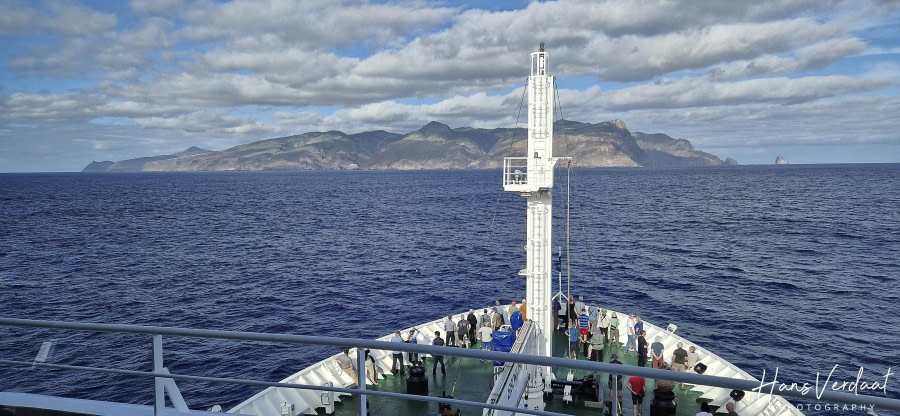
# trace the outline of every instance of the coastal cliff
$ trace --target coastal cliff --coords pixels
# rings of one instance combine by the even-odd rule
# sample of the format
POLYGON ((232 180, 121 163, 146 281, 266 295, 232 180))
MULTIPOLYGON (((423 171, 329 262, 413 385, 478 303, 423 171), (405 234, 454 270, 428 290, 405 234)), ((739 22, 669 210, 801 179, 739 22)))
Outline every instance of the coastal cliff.
MULTIPOLYGON (((193 147, 177 154, 137 158, 120 161, 91 162, 83 172, 202 171, 257 170, 327 170, 392 169, 402 170, 437 169, 499 168, 503 157, 525 155, 526 129, 481 129, 466 127, 453 129, 446 125, 432 121, 419 129, 405 134, 376 131, 348 134, 339 131, 311 132, 292 136, 263 140, 220 151, 210 151, 193 147)), ((572 156, 578 166, 593 167, 618 166, 693 166, 738 164, 732 159, 724 161, 714 155, 695 149, 687 139, 676 139, 664 134, 631 133, 620 119, 594 124, 563 120, 554 123, 555 156, 572 156)))

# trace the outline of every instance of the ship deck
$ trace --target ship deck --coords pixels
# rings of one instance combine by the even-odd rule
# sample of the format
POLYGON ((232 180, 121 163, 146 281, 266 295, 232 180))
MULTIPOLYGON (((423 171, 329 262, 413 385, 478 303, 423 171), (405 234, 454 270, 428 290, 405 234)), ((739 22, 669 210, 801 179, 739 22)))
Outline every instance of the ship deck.
MULTIPOLYGON (((425 364, 429 381, 429 396, 440 397, 453 394, 453 398, 481 402, 487 400, 493 385, 493 362, 474 359, 454 357, 446 357, 447 375, 441 375, 439 366, 436 376, 431 375, 431 358, 425 364)), ((367 396, 372 416, 394 415, 436 415, 438 411, 437 403, 404 400, 377 396, 367 396)), ((573 403, 565 404, 561 395, 554 394, 552 398, 545 398, 547 411, 576 415, 601 415, 601 408, 585 407, 584 400, 575 395, 573 403)), ((675 386, 677 415, 695 415, 699 410, 699 393, 680 389, 675 386)), ((406 384, 405 377, 389 375, 376 385, 366 386, 370 390, 400 392, 406 392, 406 384)), ((356 396, 344 396, 336 406, 334 414, 342 416, 357 416, 358 400, 356 396)), ((554 355, 562 358, 567 347, 566 335, 558 331, 554 336, 554 355)), ((642 414, 649 415, 655 380, 648 379, 642 414)), ((626 390, 623 394, 623 415, 633 415, 630 393, 626 390)), ((454 411, 460 409, 462 415, 482 415, 482 408, 454 406, 454 411)), ((632 355, 624 355, 620 348, 617 353, 622 364, 636 365, 636 357, 632 355)), ((609 376, 605 373, 600 373, 598 378, 604 387, 601 396, 601 402, 607 393, 605 386, 609 376)), ((554 368, 557 379, 565 379, 568 369, 554 368)), ((588 373, 576 370, 575 377, 579 379, 588 373)), ((608 362, 611 351, 607 351, 604 358, 608 362)), ((319 408, 319 415, 325 415, 324 411, 319 408)), ((585 359, 579 352, 578 359, 585 359)))

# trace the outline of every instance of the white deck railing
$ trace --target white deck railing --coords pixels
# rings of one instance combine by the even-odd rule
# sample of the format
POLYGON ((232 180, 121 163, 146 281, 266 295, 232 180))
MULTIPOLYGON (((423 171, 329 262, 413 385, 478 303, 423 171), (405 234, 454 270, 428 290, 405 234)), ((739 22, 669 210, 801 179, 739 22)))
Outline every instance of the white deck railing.
MULTIPOLYGON (((173 336, 335 346, 350 346, 360 351, 364 349, 410 352, 512 362, 537 365, 669 380, 700 386, 725 389, 735 389, 751 392, 759 388, 759 382, 742 378, 746 373, 740 372, 741 378, 690 373, 589 361, 459 348, 442 347, 420 344, 403 344, 361 339, 281 334, 113 324, 82 323, 0 318, 0 326, 40 328, 100 332, 143 334, 155 336, 173 336)), ((525 414, 560 416, 556 413, 460 400, 382 391, 367 391, 363 382, 358 388, 271 382, 231 378, 194 376, 155 371, 151 372, 19 361, 0 359, 0 365, 13 366, 38 366, 52 368, 110 373, 134 376, 152 377, 159 381, 172 380, 188 380, 258 385, 287 390, 358 394, 360 409, 365 414, 366 394, 414 400, 437 402, 502 410, 525 414)), ((863 405, 872 405, 881 410, 900 410, 900 400, 891 398, 831 391, 818 392, 793 389, 790 383, 773 382, 770 387, 781 395, 831 404, 837 403, 863 405)), ((759 414, 780 414, 782 409, 775 413, 763 402, 744 409, 743 413, 757 410, 759 414)), ((365 380, 364 362, 358 359, 359 379, 365 380)), ((171 411, 157 407, 154 413, 161 415, 171 411)), ((278 413, 279 409, 273 405, 265 414, 278 413)), ((160 394, 159 390, 161 383, 156 383, 156 394, 160 394)), ((282 394, 285 400, 295 396, 282 394)), ((715 356, 705 351, 707 358, 715 356)), ((754 392, 746 396, 757 396, 754 392)))

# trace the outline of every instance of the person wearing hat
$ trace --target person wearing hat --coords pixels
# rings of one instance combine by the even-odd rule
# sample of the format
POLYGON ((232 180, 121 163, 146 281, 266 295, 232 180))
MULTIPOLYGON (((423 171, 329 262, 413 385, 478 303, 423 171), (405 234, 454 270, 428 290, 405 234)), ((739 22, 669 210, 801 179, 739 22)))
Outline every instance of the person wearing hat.
POLYGON ((598 322, 599 329, 604 335, 604 336, 608 337, 608 330, 610 325, 610 321, 607 315, 607 311, 605 308, 600 310, 598 322))
POLYGON ((616 312, 612 312, 611 317, 609 321, 609 339, 614 351, 620 347, 619 330, 619 320, 617 316, 616 312))
POLYGON ((510 306, 509 306, 507 310, 507 314, 508 320, 507 318, 507 323, 511 323, 511 318, 514 313, 519 311, 516 301, 512 301, 510 306))
MULTIPOLYGON (((607 395, 606 407, 611 410, 612 406, 612 397, 613 375, 611 372, 609 375, 608 384, 609 392, 607 395)), ((622 375, 618 374, 616 378, 617 389, 618 395, 618 409, 622 409, 621 403, 622 395, 622 375)), ((622 365, 623 363, 618 360, 618 356, 616 353, 612 353, 610 357, 612 359, 608 362, 611 364, 617 364, 622 365)))

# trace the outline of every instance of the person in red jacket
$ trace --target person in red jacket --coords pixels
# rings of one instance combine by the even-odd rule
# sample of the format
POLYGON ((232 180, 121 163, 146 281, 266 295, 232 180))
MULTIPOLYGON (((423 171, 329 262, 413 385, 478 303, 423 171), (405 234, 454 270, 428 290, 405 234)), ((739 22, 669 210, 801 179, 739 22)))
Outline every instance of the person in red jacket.
POLYGON ((642 377, 632 376, 628 381, 627 388, 631 391, 634 416, 640 416, 642 413, 642 405, 645 392, 645 381, 642 377))

